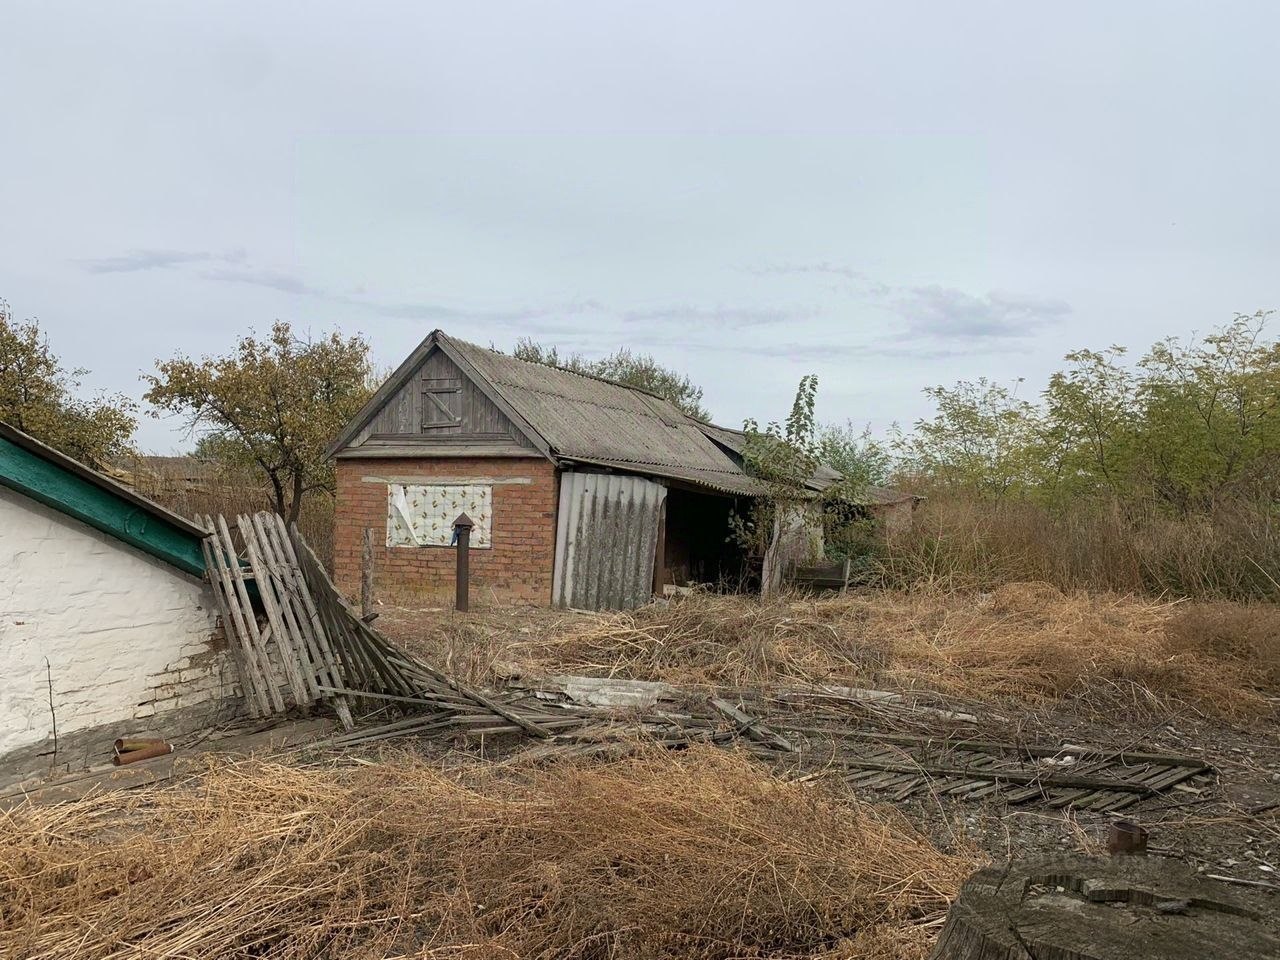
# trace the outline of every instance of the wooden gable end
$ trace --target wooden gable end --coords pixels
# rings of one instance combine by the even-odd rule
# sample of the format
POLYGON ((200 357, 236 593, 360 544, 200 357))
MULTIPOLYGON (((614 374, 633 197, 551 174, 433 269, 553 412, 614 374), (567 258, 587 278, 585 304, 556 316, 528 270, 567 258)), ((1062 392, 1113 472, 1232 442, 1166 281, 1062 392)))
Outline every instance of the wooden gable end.
POLYGON ((418 367, 373 415, 348 446, 347 451, 369 452, 380 447, 413 447, 425 454, 438 447, 447 447, 455 454, 458 447, 497 448, 515 447, 534 452, 535 446, 474 381, 438 347, 431 350, 418 367))

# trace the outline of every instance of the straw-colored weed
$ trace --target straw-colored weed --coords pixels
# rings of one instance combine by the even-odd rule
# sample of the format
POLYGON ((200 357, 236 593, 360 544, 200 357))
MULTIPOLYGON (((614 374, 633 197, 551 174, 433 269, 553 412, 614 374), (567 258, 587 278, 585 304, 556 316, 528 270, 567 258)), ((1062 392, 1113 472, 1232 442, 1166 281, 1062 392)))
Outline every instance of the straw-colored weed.
POLYGON ((1198 606, 1127 596, 1083 593, 1066 595, 1048 584, 1009 584, 984 595, 927 591, 881 591, 815 598, 785 597, 770 601, 738 596, 697 595, 631 612, 570 620, 532 649, 536 659, 563 672, 585 672, 678 683, 749 685, 782 681, 848 683, 922 688, 974 699, 1010 698, 1035 703, 1067 698, 1126 699, 1150 706, 1177 699, 1216 714, 1249 714, 1265 709, 1265 694, 1274 693, 1280 652, 1280 619, 1237 605, 1234 619, 1216 612, 1217 632, 1196 628, 1198 606), (1233 632, 1248 639, 1234 644, 1224 634, 1233 632))
POLYGON ((930 934, 975 858, 942 854, 896 815, 837 798, 818 785, 782 782, 740 757, 707 747, 676 755, 648 749, 613 764, 562 763, 546 768, 478 764, 451 778, 407 757, 336 768, 300 768, 254 762, 215 766, 195 784, 122 800, 119 795, 12 814, 0 821, 0 954, 9 957, 564 957, 922 957, 930 934))

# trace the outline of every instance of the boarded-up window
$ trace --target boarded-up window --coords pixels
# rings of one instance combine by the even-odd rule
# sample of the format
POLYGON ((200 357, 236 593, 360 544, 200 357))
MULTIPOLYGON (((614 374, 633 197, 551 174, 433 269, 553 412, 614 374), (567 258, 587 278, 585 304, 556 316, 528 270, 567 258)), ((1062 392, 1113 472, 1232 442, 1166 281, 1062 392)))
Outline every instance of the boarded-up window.
POLYGON ((423 433, 443 432, 450 433, 457 432, 462 423, 462 383, 460 379, 434 379, 423 379, 423 412, 422 429, 423 433))
POLYGON ((453 522, 464 512, 474 523, 469 545, 474 548, 488 548, 491 544, 492 486, 482 484, 460 485, 418 485, 388 484, 387 547, 449 546, 453 539, 453 522))

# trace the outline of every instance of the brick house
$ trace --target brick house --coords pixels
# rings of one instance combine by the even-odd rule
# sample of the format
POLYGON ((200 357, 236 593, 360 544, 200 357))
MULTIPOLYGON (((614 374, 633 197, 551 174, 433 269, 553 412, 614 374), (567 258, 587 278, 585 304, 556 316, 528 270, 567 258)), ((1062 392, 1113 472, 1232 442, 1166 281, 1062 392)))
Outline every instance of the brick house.
MULTIPOLYGON (((453 591, 452 521, 462 512, 473 520, 471 570, 473 595, 481 598, 597 609, 639 606, 666 583, 707 582, 741 576, 744 558, 725 539, 731 512, 760 489, 742 468, 741 433, 697 421, 655 394, 594 377, 522 360, 449 337, 437 329, 405 360, 329 447, 336 461, 335 576, 340 588, 354 592, 359 581, 363 530, 376 530, 375 564, 380 588, 443 596, 453 591)), ((829 484, 837 475, 827 470, 817 481, 829 484)))

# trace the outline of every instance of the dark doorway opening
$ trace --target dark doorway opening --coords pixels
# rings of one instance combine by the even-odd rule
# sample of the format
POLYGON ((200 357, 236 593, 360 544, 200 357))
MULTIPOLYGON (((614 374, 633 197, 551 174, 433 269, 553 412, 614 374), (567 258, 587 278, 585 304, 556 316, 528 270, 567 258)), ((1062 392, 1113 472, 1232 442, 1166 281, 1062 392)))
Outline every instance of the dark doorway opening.
POLYGON ((735 498, 671 487, 666 498, 663 552, 660 581, 655 584, 660 593, 663 585, 687 586, 692 584, 711 585, 718 590, 736 590, 742 587, 748 569, 743 549, 730 536, 730 517, 737 504, 735 498))

